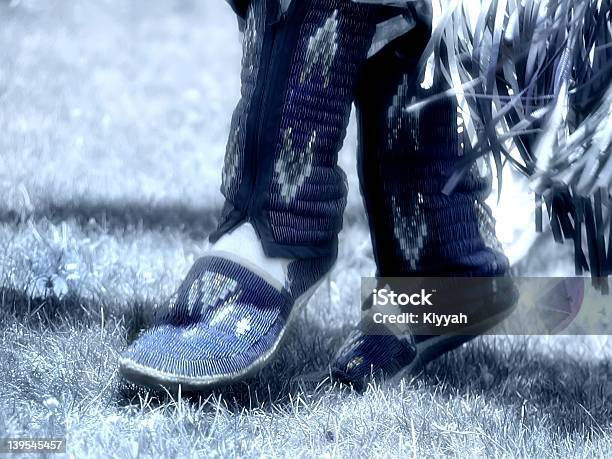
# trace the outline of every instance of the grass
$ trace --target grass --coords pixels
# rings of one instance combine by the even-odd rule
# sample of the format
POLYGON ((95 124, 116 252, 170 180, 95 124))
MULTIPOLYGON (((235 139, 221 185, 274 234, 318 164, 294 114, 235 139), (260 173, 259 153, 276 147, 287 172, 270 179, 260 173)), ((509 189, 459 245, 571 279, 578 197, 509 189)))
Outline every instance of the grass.
MULTIPOLYGON (((206 235, 213 227, 221 201, 217 192, 229 117, 238 94, 239 44, 233 33, 234 21, 225 5, 185 0, 120 2, 0 0, 0 253, 0 388, 0 436, 67 436, 68 456, 121 457, 278 456, 286 457, 457 456, 607 457, 612 449, 612 355, 607 337, 483 337, 431 364, 422 374, 371 385, 363 396, 331 384, 312 384, 305 375, 325 368, 358 315, 359 277, 373 274, 374 266, 354 170, 354 125, 341 158, 352 186, 337 267, 292 328, 288 342, 273 363, 254 379, 201 395, 152 393, 122 382, 117 375, 117 356, 177 286, 195 259, 206 250, 206 235)), ((550 250, 542 242, 518 266, 523 270, 558 272, 557 259, 542 263, 536 253, 550 250)), ((512 212, 515 221, 528 221, 531 216, 512 212)), ((502 225, 509 236, 521 230, 502 225)))

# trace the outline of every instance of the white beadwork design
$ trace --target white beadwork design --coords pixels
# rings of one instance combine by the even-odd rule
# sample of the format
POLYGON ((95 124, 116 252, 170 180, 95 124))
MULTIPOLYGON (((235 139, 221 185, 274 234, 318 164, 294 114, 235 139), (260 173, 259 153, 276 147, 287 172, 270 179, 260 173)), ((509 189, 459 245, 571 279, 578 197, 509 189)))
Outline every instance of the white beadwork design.
POLYGON ((291 127, 284 131, 283 138, 283 145, 278 159, 275 164, 275 168, 276 178, 280 188, 282 198, 287 203, 294 199, 297 194, 299 189, 311 174, 313 169, 313 152, 317 136, 316 130, 312 133, 306 148, 300 151, 296 151, 293 147, 293 131, 291 127))
POLYGON ((428 231, 424 218, 422 210, 424 199, 422 193, 417 193, 413 208, 408 217, 403 214, 401 209, 397 204, 395 196, 392 197, 392 204, 394 223, 394 234, 399 243, 400 247, 405 258, 410 264, 411 269, 416 269, 421 256, 421 251, 424 247, 428 231))
POLYGON ((292 293, 291 290, 294 280, 290 273, 288 272, 285 280, 285 284, 284 286, 286 290, 290 293, 292 293))
POLYGON ((252 4, 248 9, 242 45, 243 47, 243 60, 242 64, 245 69, 247 69, 250 74, 252 74, 255 68, 255 64, 257 56, 257 40, 258 34, 254 8, 252 4))
MULTIPOLYGON (((420 151, 421 132, 420 131, 420 110, 407 115, 412 118, 413 122, 413 128, 411 132, 412 139, 415 151, 420 151)), ((411 104, 415 102, 416 98, 413 96, 411 99, 411 104)))
POLYGON ((346 367, 346 371, 350 371, 354 369, 356 367, 363 364, 364 362, 364 357, 362 356, 357 356, 352 359, 347 363, 346 367))
POLYGON ((240 127, 238 126, 231 135, 224 161, 224 166, 222 172, 222 185, 224 190, 229 190, 234 181, 238 175, 239 165, 238 163, 239 159, 239 146, 238 144, 240 131, 240 127))
POLYGON ((178 296, 178 295, 179 294, 175 293, 169 298, 168 303, 168 310, 171 312, 175 310, 177 302, 178 296))
POLYGON ((188 297, 188 302, 187 306, 189 315, 190 313, 191 315, 196 305, 200 288, 200 279, 196 279, 191 285, 189 290, 188 297))
POLYGON ((226 302, 232 295, 239 294, 240 290, 238 284, 235 280, 215 272, 205 271, 202 276, 194 281, 189 289, 188 298, 188 313, 192 314, 195 308, 198 304, 202 306, 200 312, 209 307, 215 307, 221 303, 226 302))
POLYGON ((236 293, 231 295, 227 300, 216 309, 208 325, 212 327, 217 326, 217 325, 222 322, 229 317, 236 308, 236 304, 240 293, 236 293))
POLYGON ((243 335, 247 333, 251 328, 251 317, 247 315, 237 322, 236 327, 235 335, 238 337, 243 335))
POLYGON ((241 93, 242 97, 237 110, 233 115, 238 118, 232 119, 232 128, 227 145, 222 173, 222 190, 227 199, 232 199, 242 179, 242 169, 241 165, 244 155, 246 117, 251 101, 254 85, 249 83, 255 79, 258 71, 258 61, 261 53, 263 21, 265 16, 265 1, 253 1, 248 8, 242 43, 242 84, 241 93))
POLYGON ((188 326, 181 332, 181 336, 186 339, 192 339, 196 337, 201 334, 201 331, 199 327, 192 326, 188 326))
POLYGON ((456 113, 456 117, 458 140, 459 138, 458 155, 463 157, 465 150, 465 126, 462 108, 457 104, 456 113))
POLYGON ((416 101, 415 96, 411 94, 411 84, 408 75, 404 75, 390 106, 387 111, 388 139, 388 147, 392 149, 400 134, 405 128, 406 121, 410 119, 413 121, 412 141, 415 149, 418 152, 420 140, 419 135, 420 110, 407 112, 407 108, 416 101))
POLYGON ((330 71, 338 49, 338 10, 335 10, 332 15, 317 31, 309 40, 305 60, 305 65, 300 77, 300 83, 303 84, 318 69, 324 81, 324 87, 328 87, 330 76, 330 71))

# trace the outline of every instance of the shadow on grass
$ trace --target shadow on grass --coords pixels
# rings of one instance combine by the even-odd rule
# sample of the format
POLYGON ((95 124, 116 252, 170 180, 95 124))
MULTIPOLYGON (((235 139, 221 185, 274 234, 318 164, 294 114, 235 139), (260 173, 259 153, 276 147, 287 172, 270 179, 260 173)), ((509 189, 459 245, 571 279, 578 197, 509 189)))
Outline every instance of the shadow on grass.
MULTIPOLYGON (((581 358, 568 347, 546 353, 535 345, 538 341, 518 337, 512 338, 479 339, 431 363, 413 382, 422 389, 450 399, 467 394, 482 397, 487 401, 511 411, 516 410, 520 419, 527 423, 543 419, 560 432, 588 435, 594 432, 609 432, 612 415, 612 384, 612 361, 581 358)), ((340 396, 345 389, 332 389, 329 382, 306 384, 298 377, 313 372, 325 372, 336 348, 347 331, 339 328, 322 330, 300 315, 289 331, 287 341, 273 361, 256 376, 245 381, 197 394, 184 393, 184 397, 205 410, 214 410, 220 400, 223 408, 236 413, 256 409, 270 412, 287 409, 298 394, 314 395, 337 390, 340 396)), ((153 321, 156 305, 146 301, 131 301, 127 304, 112 304, 71 296, 61 299, 32 300, 23 292, 5 288, 0 290, 0 323, 11 318, 34 329, 51 330, 68 330, 80 324, 102 323, 101 310, 105 311, 106 326, 116 330, 120 342, 129 342, 153 321)), ((176 394, 146 390, 120 380, 111 396, 118 406, 132 407, 145 397, 150 400, 152 406, 160 406, 172 401, 176 394)), ((391 385, 383 385, 382 390, 392 389, 391 385)))
POLYGON ((61 299, 53 296, 45 298, 31 298, 27 292, 10 288, 0 288, 0 322, 13 319, 35 330, 50 330, 65 329, 79 325, 106 324, 120 324, 119 328, 124 330, 128 341, 135 339, 140 330, 148 326, 154 320, 154 316, 159 306, 150 300, 130 300, 129 305, 89 299, 75 294, 69 294, 61 299))
POLYGON ((55 224, 72 220, 85 229, 94 227, 100 227, 110 231, 122 231, 128 228, 141 228, 151 230, 178 230, 193 238, 203 238, 215 229, 220 211, 217 207, 196 207, 179 204, 172 204, 116 202, 70 202, 59 205, 53 205, 37 208, 30 212, 20 213, 13 210, 0 209, 0 223, 18 225, 26 221, 36 221, 45 219, 55 224))
MULTIPOLYGON (((612 364, 608 361, 581 361, 567 354, 557 358, 536 351, 520 339, 506 349, 478 341, 452 352, 429 365, 427 369, 413 380, 413 385, 447 399, 453 399, 468 394, 472 397, 481 397, 487 402, 515 414, 526 425, 538 426, 544 420, 551 429, 560 433, 587 436, 595 434, 608 435, 612 418, 612 407, 609 402, 612 397, 612 389, 609 383, 612 378, 612 364)), ((299 382, 298 376, 311 371, 325 371, 332 356, 328 347, 330 340, 317 339, 312 335, 317 331, 302 320, 295 327, 300 334, 293 333, 290 341, 269 366, 256 377, 243 382, 198 394, 182 394, 196 406, 206 403, 206 410, 214 411, 219 403, 230 412, 241 413, 255 409, 267 412, 289 411, 298 394, 305 394, 308 398, 318 393, 325 394, 332 390, 338 397, 351 392, 345 388, 331 388, 329 381, 319 385, 305 385, 299 382)), ((120 390, 120 404, 128 405, 138 400, 144 390, 125 384, 120 390)), ((158 392, 158 402, 163 405, 173 398, 158 392)), ((394 388, 386 383, 381 386, 383 391, 394 388)), ((339 340, 340 330, 332 341, 339 340)))
MULTIPOLYGON (((511 412, 515 410, 526 425, 543 419, 558 432, 588 436, 594 433, 608 435, 612 419, 612 406, 609 402, 612 398, 612 362, 605 360, 600 361, 582 360, 564 351, 551 355, 540 352, 525 339, 518 337, 503 344, 477 340, 433 362, 412 381, 414 385, 448 399, 468 394, 480 397, 511 412)), ((310 396, 319 392, 326 393, 331 389, 329 381, 320 384, 304 385, 298 376, 314 371, 325 372, 333 355, 332 350, 345 334, 340 330, 332 331, 333 335, 323 339, 319 330, 301 318, 293 328, 289 342, 269 366, 261 371, 259 375, 246 381, 198 394, 182 394, 196 404, 206 400, 214 408, 210 400, 222 400, 225 408, 236 413, 254 409, 272 412, 287 408, 300 393, 310 396)), ((138 390, 134 386, 122 389, 125 402, 133 400, 138 390)), ((338 395, 349 389, 337 387, 338 395)), ((163 395, 161 401, 169 400, 163 395)))
MULTIPOLYGON (((182 392, 181 396, 197 405, 206 401, 212 410, 216 409, 216 404, 220 399, 224 408, 232 412, 239 413, 245 410, 258 410, 273 412, 286 406, 299 394, 308 393, 312 394, 318 390, 326 391, 330 385, 325 381, 305 383, 298 377, 307 373, 318 372, 328 367, 336 342, 330 346, 330 341, 339 341, 339 331, 336 335, 336 339, 324 336, 316 326, 300 316, 291 324, 284 344, 272 361, 255 376, 236 383, 198 392, 182 392)), ((146 394, 154 398, 156 404, 162 405, 170 401, 178 395, 175 389, 169 393, 163 390, 143 389, 127 383, 120 385, 118 403, 122 405, 129 405, 139 400, 146 394)))
POLYGON ((612 383, 612 361, 604 359, 581 358, 569 348, 560 348, 546 353, 533 344, 538 337, 499 337, 495 341, 477 340, 432 362, 417 379, 434 388, 438 394, 451 398, 457 395, 468 394, 480 396, 506 407, 514 407, 525 422, 530 422, 531 417, 539 419, 546 418, 549 423, 560 431, 587 435, 591 432, 609 433, 612 417, 612 383))
MULTIPOLYGON (((113 303, 109 301, 97 301, 70 294, 63 298, 32 299, 27 293, 10 288, 0 288, 0 323, 20 323, 35 331, 70 331, 80 327, 104 324, 106 328, 121 336, 118 342, 129 343, 136 339, 140 332, 154 322, 156 314, 164 313, 165 307, 146 300, 132 300, 127 303, 113 303)), ((290 400, 290 396, 305 390, 301 382, 294 380, 296 376, 324 368, 332 357, 330 351, 337 343, 332 343, 311 323, 301 316, 291 326, 285 344, 271 363, 254 377, 238 383, 198 394, 185 393, 186 397, 196 402, 211 395, 221 397, 226 403, 226 408, 232 411, 240 411, 244 409, 272 409, 271 404, 279 406, 290 400)), ((146 394, 158 406, 168 403, 177 394, 139 388, 132 384, 119 380, 115 402, 122 406, 132 405, 146 394)))
MULTIPOLYGON (((217 207, 203 206, 199 207, 175 203, 164 204, 154 203, 124 202, 83 202, 69 202, 42 206, 31 211, 22 213, 15 211, 0 208, 0 223, 9 224, 17 226, 28 221, 48 220, 55 225, 67 221, 73 221, 83 229, 94 228, 101 228, 112 232, 125 230, 129 228, 140 228, 148 230, 176 230, 191 238, 200 239, 206 237, 216 228, 221 209, 217 207)), ((348 207, 343 218, 346 226, 367 224, 366 217, 362 208, 358 206, 348 207)))

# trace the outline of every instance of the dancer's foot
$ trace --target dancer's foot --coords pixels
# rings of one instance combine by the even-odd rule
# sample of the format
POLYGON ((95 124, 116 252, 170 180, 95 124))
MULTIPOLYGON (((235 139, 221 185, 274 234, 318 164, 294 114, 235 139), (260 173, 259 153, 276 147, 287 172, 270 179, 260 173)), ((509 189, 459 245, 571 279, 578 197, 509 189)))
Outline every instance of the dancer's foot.
POLYGON ((231 383, 254 374, 273 357, 286 331, 288 325, 302 305, 306 303, 333 262, 333 258, 301 260, 272 259, 265 256, 252 228, 240 228, 218 241, 209 253, 194 264, 165 313, 127 349, 120 359, 120 372, 131 381, 151 387, 162 386, 172 388, 182 384, 184 389, 197 390, 217 385, 231 383))
POLYGON ((337 353, 331 367, 332 378, 340 382, 351 386, 358 391, 362 391, 370 380, 374 378, 388 379, 400 375, 414 375, 428 363, 493 328, 504 320, 514 311, 518 298, 518 291, 509 277, 491 278, 497 284, 495 297, 481 298, 481 305, 475 304, 467 311, 472 319, 470 325, 462 329, 457 329, 448 334, 436 335, 409 334, 396 336, 387 329, 381 330, 372 330, 372 324, 364 320, 349 336, 337 353))

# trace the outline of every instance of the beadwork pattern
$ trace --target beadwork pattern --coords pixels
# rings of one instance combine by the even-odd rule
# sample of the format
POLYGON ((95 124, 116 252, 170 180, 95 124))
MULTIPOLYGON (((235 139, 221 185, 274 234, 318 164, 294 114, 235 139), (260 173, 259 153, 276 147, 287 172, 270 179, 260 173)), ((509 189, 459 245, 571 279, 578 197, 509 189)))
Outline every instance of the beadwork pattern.
POLYGON ((290 72, 282 112, 274 159, 274 167, 266 209, 274 241, 285 246, 319 246, 333 243, 342 227, 342 216, 346 203, 347 186, 345 173, 337 166, 337 158, 348 124, 355 85, 362 64, 365 60, 376 26, 371 19, 370 7, 361 6, 349 1, 331 0, 309 0, 309 8, 302 22, 290 67, 290 72))
POLYGON ((411 134, 411 139, 414 143, 414 148, 418 150, 419 136, 413 134, 419 130, 419 111, 411 112, 406 111, 410 104, 415 101, 413 88, 408 75, 404 74, 401 82, 398 86, 397 90, 387 111, 387 126, 388 136, 387 140, 389 149, 393 149, 396 141, 408 125, 412 125, 411 134))
POLYGON ((224 166, 222 172, 222 187, 229 190, 239 174, 239 135, 241 131, 240 126, 238 126, 231 135, 224 160, 224 166))
POLYGON ((457 114, 456 119, 457 129, 457 133, 459 138, 458 151, 458 156, 463 156, 464 152, 465 152, 466 146, 465 142, 467 133, 465 131, 465 124, 464 120, 463 111, 458 104, 456 108, 457 114))
POLYGON ((221 274, 209 271, 204 271, 201 276, 192 283, 189 289, 187 301, 187 310, 188 314, 199 313, 210 307, 216 308, 238 292, 239 288, 238 284, 235 280, 221 274))
POLYGON ((240 297, 240 293, 233 293, 229 298, 216 308, 210 320, 209 325, 214 327, 218 325, 229 317, 236 310, 237 302, 238 298, 240 297))
MULTIPOLYGON (((177 293, 176 306, 141 334, 128 348, 122 356, 122 369, 128 368, 142 373, 143 366, 149 369, 141 374, 150 376, 150 369, 158 374, 153 378, 158 380, 160 371, 173 378, 198 378, 197 384, 211 384, 211 378, 233 376, 246 370, 263 356, 275 348, 289 317, 294 301, 286 292, 280 291, 255 273, 241 265, 226 259, 213 256, 207 256, 196 261, 177 293)), ((315 280, 311 276, 308 280, 310 287, 315 280)), ((188 385, 194 381, 184 381, 188 385)))
POLYGON ((287 203, 294 199, 307 177, 311 175, 312 171, 313 153, 316 141, 317 135, 316 131, 313 132, 307 145, 304 150, 295 150, 293 146, 292 135, 292 127, 285 130, 283 138, 283 147, 280 155, 275 164, 275 172, 277 177, 277 181, 280 186, 281 196, 287 203))
POLYGON ((421 256, 421 252, 425 245, 425 241, 428 234, 428 230, 422 210, 424 199, 422 193, 417 193, 417 195, 409 216, 404 216, 402 209, 398 203, 395 196, 392 196, 391 201, 394 224, 394 233, 406 261, 409 262, 411 269, 416 269, 421 256))
POLYGON ((314 36, 309 39, 306 54, 305 64, 300 77, 300 83, 302 84, 318 70, 324 82, 322 87, 327 88, 329 84, 330 77, 330 73, 338 48, 338 10, 336 9, 333 13, 317 31, 314 36))
POLYGON ((217 240, 227 231, 245 218, 250 218, 258 228, 266 252, 283 253, 290 257, 306 257, 330 254, 336 250, 338 234, 342 227, 347 195, 347 179, 337 162, 348 125, 357 82, 375 32, 379 9, 347 0, 301 0, 299 9, 289 0, 279 0, 280 10, 268 0, 251 0, 244 23, 241 99, 234 113, 223 170, 222 191, 226 199, 223 216, 210 240, 217 240), (274 85, 267 84, 273 78, 274 85))
MULTIPOLYGON (((414 73, 404 72, 393 76, 393 85, 375 87, 364 80, 363 89, 369 90, 366 107, 370 112, 364 114, 364 145, 372 145, 362 150, 361 167, 362 188, 366 194, 366 204, 374 240, 373 244, 379 271, 386 276, 414 274, 431 275, 497 275, 507 269, 508 263, 495 236, 494 221, 491 213, 484 202, 490 191, 490 181, 486 163, 481 161, 460 179, 450 195, 442 191, 462 159, 466 134, 462 113, 453 97, 436 98, 416 110, 405 110, 415 100, 442 93, 447 89, 443 79, 438 78, 431 89, 425 90, 413 84, 414 73)), ((377 75, 373 68, 370 74, 377 75)))
POLYGON ((239 320, 236 324, 235 334, 237 337, 245 335, 251 328, 251 322, 252 318, 248 315, 239 320))

